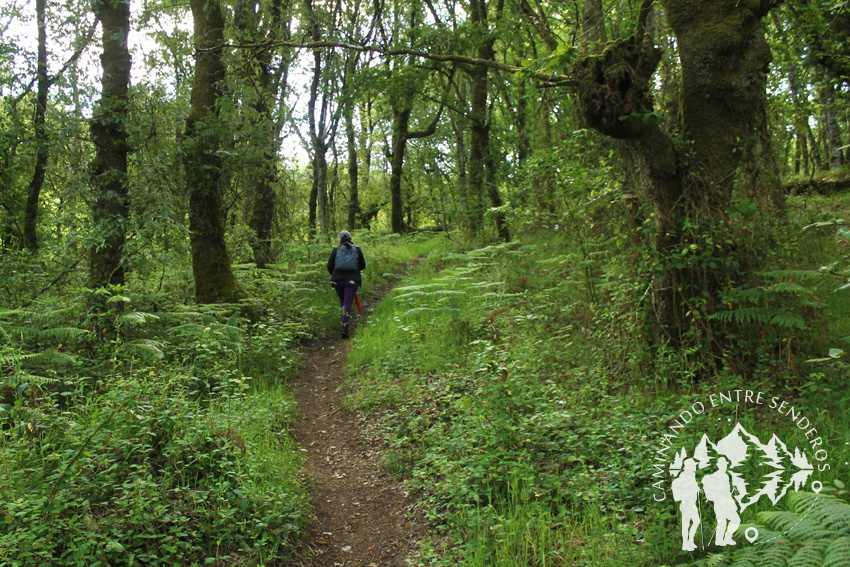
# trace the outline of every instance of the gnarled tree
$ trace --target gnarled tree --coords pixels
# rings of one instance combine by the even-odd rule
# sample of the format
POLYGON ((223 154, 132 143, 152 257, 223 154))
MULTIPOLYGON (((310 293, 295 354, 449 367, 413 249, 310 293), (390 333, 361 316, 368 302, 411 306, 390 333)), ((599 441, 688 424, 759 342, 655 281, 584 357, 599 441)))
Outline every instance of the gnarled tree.
MULTIPOLYGON (((676 37, 682 68, 679 108, 680 140, 663 130, 655 118, 650 82, 660 59, 660 51, 644 38, 643 18, 649 11, 651 0, 644 0, 636 34, 608 45, 603 53, 585 58, 575 67, 578 76, 577 99, 586 124, 604 134, 625 141, 644 201, 650 204, 656 223, 655 247, 662 262, 677 250, 708 245, 703 228, 710 226, 720 230, 728 221, 728 210, 745 146, 757 132, 759 117, 764 109, 766 76, 771 56, 762 27, 762 18, 782 0, 662 0, 663 11, 676 37), (688 226, 701 227, 689 232, 688 226)), ((717 310, 717 291, 728 278, 723 265, 698 267, 667 262, 655 277, 653 294, 657 342, 680 346, 689 327, 705 322, 697 316, 717 310), (695 306, 694 298, 701 297, 706 303, 695 306)))

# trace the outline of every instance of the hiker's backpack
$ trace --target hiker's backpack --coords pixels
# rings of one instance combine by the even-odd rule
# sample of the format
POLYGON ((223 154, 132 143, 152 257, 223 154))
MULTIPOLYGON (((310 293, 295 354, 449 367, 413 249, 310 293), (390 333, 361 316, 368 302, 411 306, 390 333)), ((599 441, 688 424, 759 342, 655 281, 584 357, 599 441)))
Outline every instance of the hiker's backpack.
POLYGON ((358 253, 355 246, 342 244, 337 249, 334 269, 341 270, 357 270, 359 265, 358 258, 358 253))

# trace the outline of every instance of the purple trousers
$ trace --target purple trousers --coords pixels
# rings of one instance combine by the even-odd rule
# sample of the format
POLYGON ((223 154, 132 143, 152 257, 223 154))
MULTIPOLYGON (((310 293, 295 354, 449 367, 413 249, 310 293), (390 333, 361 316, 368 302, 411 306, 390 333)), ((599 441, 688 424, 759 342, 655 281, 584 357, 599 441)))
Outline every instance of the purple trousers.
POLYGON ((350 318, 355 295, 358 288, 358 283, 351 281, 337 281, 334 286, 340 301, 340 305, 343 311, 341 318, 342 323, 347 323, 350 318))

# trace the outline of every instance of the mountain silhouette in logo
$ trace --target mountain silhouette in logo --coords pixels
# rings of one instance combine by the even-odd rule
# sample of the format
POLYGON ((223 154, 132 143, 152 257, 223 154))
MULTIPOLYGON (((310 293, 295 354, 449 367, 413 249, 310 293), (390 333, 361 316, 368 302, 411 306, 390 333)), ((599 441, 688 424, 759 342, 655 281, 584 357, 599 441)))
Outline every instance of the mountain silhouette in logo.
MULTIPOLYGON (((767 496, 774 505, 783 497, 792 485, 796 491, 804 485, 809 476, 813 473, 813 468, 805 454, 796 447, 793 454, 775 433, 767 443, 762 443, 758 437, 748 432, 741 423, 737 423, 730 433, 714 444, 704 433, 693 453, 699 471, 709 467, 721 457, 728 459, 730 479, 736 493, 734 497, 739 504, 741 511, 758 501, 763 496, 767 496), (767 469, 758 481, 758 490, 750 494, 748 488, 748 484, 741 471, 752 469, 767 469)), ((681 453, 676 455, 670 469, 672 474, 680 470, 686 455, 684 448, 681 453)))

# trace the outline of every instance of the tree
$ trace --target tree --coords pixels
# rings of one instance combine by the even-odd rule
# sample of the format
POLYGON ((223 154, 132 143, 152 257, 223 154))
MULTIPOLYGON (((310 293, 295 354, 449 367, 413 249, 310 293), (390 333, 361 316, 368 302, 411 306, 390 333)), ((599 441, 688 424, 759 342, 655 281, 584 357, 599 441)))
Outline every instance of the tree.
MULTIPOLYGON (((308 115, 309 137, 313 171, 313 183, 311 191, 309 207, 309 219, 310 230, 315 233, 317 218, 320 235, 328 234, 328 175, 327 152, 333 144, 341 110, 341 105, 334 106, 332 93, 333 69, 329 62, 332 51, 324 63, 321 50, 313 50, 313 75, 308 103, 308 115)), ((321 41, 321 30, 320 21, 312 0, 305 0, 305 7, 309 28, 309 32, 314 41, 321 41)), ((329 15, 333 29, 337 16, 337 6, 335 6, 333 14, 329 15)))
POLYGON ((125 281, 124 250, 129 209, 127 173, 127 163, 129 150, 127 130, 128 112, 128 94, 131 66, 131 59, 128 44, 130 21, 129 0, 98 0, 94 6, 102 27, 102 83, 101 96, 91 119, 91 135, 96 152, 92 167, 93 194, 91 204, 94 226, 93 242, 90 248, 90 285, 94 288, 110 285, 123 285, 125 281))
MULTIPOLYGON (((489 78, 489 67, 482 65, 475 65, 468 72, 470 80, 470 120, 471 124, 468 169, 468 189, 471 193, 470 202, 474 204, 481 203, 481 198, 486 195, 496 212, 494 216, 499 237, 506 241, 510 240, 504 212, 500 210, 503 204, 496 182, 495 167, 490 141, 490 125, 488 117, 489 78)), ((487 23, 488 12, 486 0, 470 0, 470 21, 478 41, 477 56, 481 61, 495 61, 494 47, 495 36, 490 34, 487 23)), ((473 205, 470 222, 473 231, 478 232, 483 221, 483 210, 473 205)), ((498 16, 500 17, 502 4, 500 3, 498 16)))
POLYGON ((765 103, 765 81, 771 55, 763 32, 762 19, 780 0, 663 0, 664 12, 675 35, 682 67, 679 126, 684 144, 663 130, 655 118, 651 82, 661 54, 645 36, 645 23, 652 1, 644 0, 635 34, 607 46, 602 54, 588 56, 576 65, 578 103, 586 124, 604 134, 625 141, 643 200, 650 204, 655 220, 655 248, 664 267, 654 281, 654 308, 657 325, 656 342, 680 346, 698 313, 711 313, 718 309, 717 291, 728 277, 725 266, 706 267, 669 262, 670 255, 685 247, 710 245, 711 236, 722 233, 744 147, 754 134, 765 103), (698 297, 705 301, 697 309, 692 302, 698 297))
POLYGON ((201 303, 233 302, 245 296, 233 273, 230 256, 225 240, 225 222, 223 204, 222 158, 219 153, 224 135, 223 126, 219 119, 219 102, 223 95, 222 84, 225 77, 225 67, 222 60, 224 41, 224 21, 219 0, 190 0, 194 24, 194 39, 197 52, 191 99, 191 108, 186 123, 182 149, 189 196, 190 239, 196 302, 201 303))
POLYGON ((23 231, 23 246, 32 252, 36 251, 38 247, 37 228, 37 219, 40 193, 44 183, 49 157, 49 149, 46 128, 46 113, 49 84, 47 64, 47 40, 45 16, 45 0, 36 0, 36 6, 38 37, 37 78, 37 92, 33 124, 36 147, 36 160, 33 175, 28 189, 23 231))
POLYGON ((275 48, 266 46, 262 43, 280 37, 286 40, 290 39, 290 8, 284 0, 273 0, 268 5, 255 1, 240 3, 236 8, 234 26, 242 42, 256 45, 246 51, 246 59, 243 71, 249 86, 247 95, 248 133, 252 151, 242 157, 251 164, 249 196, 247 207, 247 221, 253 235, 251 245, 257 267, 265 268, 267 263, 272 262, 271 235, 277 204, 275 189, 278 177, 280 139, 283 121, 275 112, 278 100, 285 89, 289 70, 290 58, 288 54, 278 55, 275 48), (280 58, 275 69, 274 65, 276 56, 280 58))

